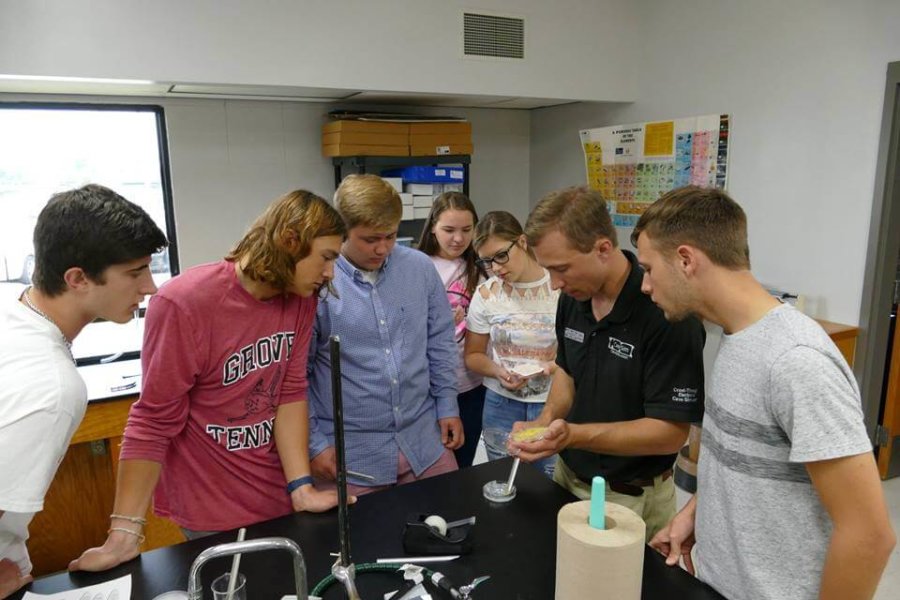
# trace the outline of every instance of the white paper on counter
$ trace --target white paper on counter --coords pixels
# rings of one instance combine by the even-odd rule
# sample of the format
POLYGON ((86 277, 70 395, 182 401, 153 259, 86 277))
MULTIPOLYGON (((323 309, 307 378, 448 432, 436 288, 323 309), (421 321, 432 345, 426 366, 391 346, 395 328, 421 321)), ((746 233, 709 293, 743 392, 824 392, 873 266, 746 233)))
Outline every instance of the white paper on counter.
POLYGON ((49 595, 26 592, 21 600, 131 600, 131 575, 129 574, 114 580, 94 585, 49 595))

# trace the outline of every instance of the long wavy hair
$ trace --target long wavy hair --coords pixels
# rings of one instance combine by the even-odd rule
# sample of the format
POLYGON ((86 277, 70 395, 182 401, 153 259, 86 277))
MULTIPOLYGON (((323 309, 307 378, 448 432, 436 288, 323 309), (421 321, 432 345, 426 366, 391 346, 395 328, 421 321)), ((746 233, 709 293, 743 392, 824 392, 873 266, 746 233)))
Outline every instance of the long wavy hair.
MULTIPOLYGON (((418 246, 419 250, 431 256, 438 255, 440 248, 435 235, 432 231, 442 213, 447 210, 458 210, 471 212, 473 219, 473 226, 478 225, 478 215, 473 203, 465 194, 458 192, 445 192, 436 198, 423 228, 418 246)), ((471 297, 479 282, 486 274, 476 263, 477 256, 471 243, 461 256, 465 264, 464 274, 465 280, 465 289, 467 296, 471 297)))
POLYGON ((242 238, 224 259, 241 263, 243 272, 254 281, 266 283, 280 290, 287 290, 292 285, 297 262, 309 256, 314 238, 336 235, 346 239, 346 227, 339 213, 322 198, 306 190, 296 190, 286 194, 273 202, 256 220, 242 238))

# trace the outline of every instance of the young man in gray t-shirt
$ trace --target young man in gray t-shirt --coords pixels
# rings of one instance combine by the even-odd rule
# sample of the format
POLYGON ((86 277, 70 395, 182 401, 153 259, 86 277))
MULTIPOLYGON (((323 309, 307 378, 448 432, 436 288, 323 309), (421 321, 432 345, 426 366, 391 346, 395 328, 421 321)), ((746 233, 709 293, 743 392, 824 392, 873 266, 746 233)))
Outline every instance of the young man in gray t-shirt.
POLYGON ((731 599, 871 599, 895 541, 862 416, 858 386, 844 358, 816 322, 772 297, 750 274, 745 213, 721 190, 685 187, 666 194, 643 214, 632 235, 645 275, 642 288, 672 321, 694 314, 722 326, 725 334, 712 373, 704 418, 697 495, 650 543, 674 565, 682 558, 688 570, 694 572, 691 552, 696 540, 697 576, 731 599))

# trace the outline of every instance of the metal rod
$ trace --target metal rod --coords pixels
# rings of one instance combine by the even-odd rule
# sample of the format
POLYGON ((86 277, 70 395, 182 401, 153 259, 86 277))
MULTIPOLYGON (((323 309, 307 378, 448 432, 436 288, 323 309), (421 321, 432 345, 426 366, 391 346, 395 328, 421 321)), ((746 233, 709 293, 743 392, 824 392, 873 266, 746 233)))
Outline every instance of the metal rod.
POLYGON ((516 456, 513 463, 506 485, 505 489, 505 493, 508 495, 512 493, 513 482, 514 482, 520 462, 520 458, 516 456))
POLYGON ((340 564, 344 567, 350 567, 350 547, 346 460, 345 453, 340 353, 340 339, 338 335, 331 335, 330 340, 331 380, 332 385, 334 440, 336 456, 336 472, 338 499, 338 518, 340 549, 340 564))
POLYGON ((347 469, 347 473, 349 476, 358 478, 367 481, 374 482, 376 478, 371 475, 347 469))

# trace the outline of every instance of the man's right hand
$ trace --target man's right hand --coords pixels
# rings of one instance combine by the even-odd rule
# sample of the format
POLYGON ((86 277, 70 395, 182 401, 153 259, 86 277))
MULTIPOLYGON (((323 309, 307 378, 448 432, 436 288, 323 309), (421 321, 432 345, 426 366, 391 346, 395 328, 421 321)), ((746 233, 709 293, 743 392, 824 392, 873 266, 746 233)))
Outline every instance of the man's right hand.
POLYGON ((540 426, 537 421, 515 421, 512 426, 510 434, 527 429, 540 426))
POLYGON ((325 481, 336 481, 336 452, 334 446, 330 446, 317 455, 311 460, 310 465, 311 473, 315 479, 325 481))
POLYGON ((8 558, 5 558, 0 561, 0 599, 6 598, 24 586, 33 581, 33 576, 29 575, 22 576, 19 568, 17 564, 8 558))
POLYGON ((117 531, 111 531, 103 546, 87 549, 78 559, 72 560, 68 566, 68 571, 105 571, 134 558, 140 554, 140 540, 135 536, 117 531))
MULTIPOLYGON (((568 447, 571 440, 572 430, 569 424, 563 419, 554 419, 543 431, 538 437, 529 441, 516 441, 513 436, 516 431, 515 424, 507 445, 510 455, 519 457, 524 462, 531 463, 557 454, 568 447)), ((544 428, 540 421, 535 421, 531 427, 544 428)))
POLYGON ((512 440, 512 434, 523 430, 542 427, 545 427, 549 424, 542 421, 539 416, 538 420, 530 421, 517 421, 513 423, 510 433, 510 437, 507 442, 507 452, 512 456, 518 456, 520 452, 520 448, 513 446, 514 442, 512 440))
POLYGON ((695 543, 694 531, 695 527, 695 515, 696 505, 693 499, 672 520, 668 525, 657 533, 649 542, 650 546, 666 557, 666 564, 673 567, 679 563, 679 559, 683 560, 685 570, 694 575, 695 571, 691 555, 691 551, 695 543))
POLYGON ((549 421, 546 422, 542 418, 532 421, 518 421, 514 422, 511 429, 511 433, 533 428, 546 427, 549 425, 549 421))

